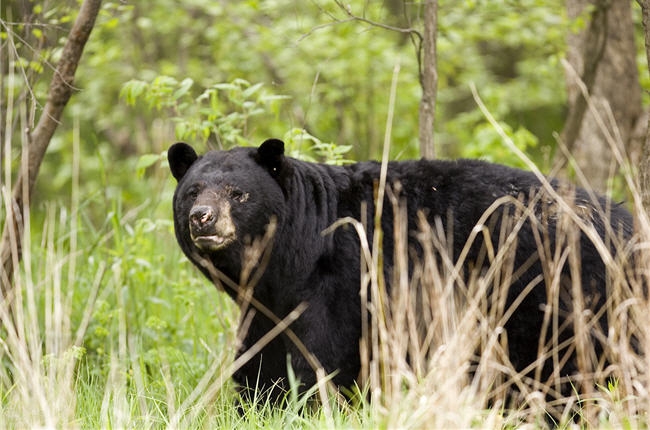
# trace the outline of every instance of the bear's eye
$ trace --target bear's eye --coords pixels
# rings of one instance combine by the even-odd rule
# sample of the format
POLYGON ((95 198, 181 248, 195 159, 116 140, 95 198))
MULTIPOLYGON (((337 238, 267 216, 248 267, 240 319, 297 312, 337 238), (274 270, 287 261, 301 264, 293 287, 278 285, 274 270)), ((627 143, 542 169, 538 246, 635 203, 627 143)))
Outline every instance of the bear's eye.
POLYGON ((232 199, 242 203, 248 200, 249 195, 241 190, 236 188, 232 188, 229 190, 229 194, 232 199))
POLYGON ((190 187, 187 192, 187 195, 190 199, 195 200, 198 196, 200 192, 200 188, 198 185, 194 185, 190 187))

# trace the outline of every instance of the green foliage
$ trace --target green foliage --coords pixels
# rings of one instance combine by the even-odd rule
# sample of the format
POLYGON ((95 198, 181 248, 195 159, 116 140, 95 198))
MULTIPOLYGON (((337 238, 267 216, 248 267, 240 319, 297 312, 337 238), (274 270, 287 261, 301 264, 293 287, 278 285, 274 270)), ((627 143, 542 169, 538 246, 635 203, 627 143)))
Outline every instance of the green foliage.
MULTIPOLYGON (((258 143, 267 138, 283 136, 295 128, 341 148, 351 147, 345 159, 381 158, 388 105, 388 92, 395 64, 400 64, 390 157, 402 159, 418 157, 418 106, 420 93, 416 50, 407 35, 349 19, 348 14, 333 2, 252 1, 227 3, 197 0, 179 5, 171 0, 158 0, 146 3, 104 2, 74 81, 79 90, 70 101, 43 168, 43 176, 54 179, 39 184, 42 195, 65 197, 72 177, 70 144, 76 123, 81 143, 84 193, 96 192, 99 187, 115 187, 129 206, 150 195, 149 190, 127 177, 106 170, 106 166, 120 166, 119 170, 143 173, 157 161, 152 156, 139 159, 142 154, 162 154, 174 139, 186 139, 192 143, 217 147, 258 143)), ((475 1, 440 2, 438 48, 439 84, 436 139, 442 157, 477 156, 488 158, 499 142, 486 147, 482 129, 485 123, 470 95, 469 84, 474 82, 491 113, 514 130, 528 130, 539 141, 531 155, 540 163, 555 146, 553 134, 561 129, 565 102, 563 76, 558 60, 563 55, 567 23, 561 1, 475 1)), ((29 69, 28 82, 15 78, 12 90, 19 96, 29 84, 37 100, 43 100, 56 55, 56 43, 64 34, 78 6, 76 2, 37 5, 33 26, 2 27, 5 38, 29 28, 29 39, 14 38, 19 56, 12 64, 17 78, 29 69)), ((394 11, 387 1, 346 2, 350 11, 371 21, 421 29, 421 2, 400 3, 394 11)), ((319 160, 340 154, 327 150, 308 156, 319 160)))
MULTIPOLYGON (((268 94, 260 83, 252 85, 243 79, 238 79, 230 83, 215 84, 202 91, 197 97, 193 97, 189 91, 194 81, 188 78, 180 82, 168 76, 158 76, 151 83, 135 80, 126 82, 120 94, 130 105, 134 105, 142 99, 150 109, 165 110, 169 112, 170 119, 174 122, 176 139, 193 141, 214 142, 221 148, 228 148, 238 145, 249 145, 248 125, 252 117, 274 110, 274 104, 288 97, 268 94)), ((349 145, 339 145, 324 142, 304 130, 295 128, 285 133, 283 138, 287 146, 287 155, 309 161, 323 161, 327 163, 342 165, 353 161, 344 157, 353 147, 349 145)), ((157 154, 145 154, 139 157, 136 166, 138 177, 142 177, 146 169, 159 162, 164 162, 166 153, 157 154)))
POLYGON ((350 163, 354 161, 344 157, 353 147, 349 145, 337 145, 333 143, 326 143, 302 129, 292 129, 283 135, 283 139, 286 145, 286 151, 289 156, 313 162, 323 161, 329 164, 341 165, 350 163))
POLYGON ((132 106, 142 98, 149 108, 164 112, 175 125, 175 138, 181 140, 198 141, 203 143, 209 140, 216 141, 219 147, 224 148, 247 144, 249 125, 253 117, 277 110, 276 103, 286 97, 267 93, 260 82, 253 85, 243 79, 236 79, 232 82, 214 84, 203 90, 197 97, 193 97, 190 90, 194 83, 189 77, 179 83, 175 78, 167 76, 158 76, 150 82, 131 80, 122 87, 121 96, 132 106))
MULTIPOLYGON (((95 409, 93 405, 102 404, 102 398, 115 382, 114 366, 119 365, 124 369, 123 378, 124 388, 134 396, 145 395, 148 401, 134 405, 144 417, 149 411, 158 410, 158 414, 172 414, 174 405, 168 403, 184 400, 207 371, 214 360, 222 360, 224 365, 232 359, 237 311, 236 307, 226 295, 218 294, 184 258, 175 245, 172 223, 167 219, 154 219, 147 217, 146 212, 156 209, 150 205, 135 219, 118 211, 107 215, 106 231, 100 232, 99 238, 93 239, 91 231, 83 231, 82 246, 92 246, 83 252, 87 261, 82 272, 96 273, 100 265, 107 268, 98 299, 94 304, 83 346, 87 353, 80 365, 78 387, 80 393, 85 393, 79 400, 78 408, 87 426, 104 426, 106 417, 101 416, 101 408, 95 409), (135 394, 144 387, 147 393, 135 394), (170 398, 170 386, 175 397, 170 398), (97 240, 102 246, 93 246, 97 240)), ((80 300, 75 306, 79 315, 87 311, 86 299, 91 283, 80 277, 73 285, 68 286, 80 300)))
MULTIPOLYGON (((487 123, 480 123, 473 129, 474 141, 474 145, 469 146, 463 151, 463 155, 469 158, 480 158, 489 161, 513 166, 522 168, 526 168, 526 164, 514 154, 510 153, 508 149, 503 143, 501 137, 491 125, 487 123)), ((533 149, 537 147, 538 143, 538 138, 525 128, 520 128, 515 131, 506 123, 499 124, 519 149, 525 153, 529 153, 533 149)))
MULTIPOLYGON (((443 153, 449 156, 477 156, 493 158, 489 151, 500 145, 485 146, 484 128, 486 123, 471 95, 468 84, 473 83, 492 114, 515 130, 526 129, 536 137, 541 147, 554 148, 555 142, 553 134, 562 128, 565 99, 563 73, 558 60, 564 55, 567 26, 563 3, 528 0, 523 2, 503 1, 470 1, 451 4, 441 3, 440 17, 439 52, 439 92, 438 131, 442 134, 438 141, 443 153)), ((537 162, 543 163, 543 150, 531 154, 537 162)))

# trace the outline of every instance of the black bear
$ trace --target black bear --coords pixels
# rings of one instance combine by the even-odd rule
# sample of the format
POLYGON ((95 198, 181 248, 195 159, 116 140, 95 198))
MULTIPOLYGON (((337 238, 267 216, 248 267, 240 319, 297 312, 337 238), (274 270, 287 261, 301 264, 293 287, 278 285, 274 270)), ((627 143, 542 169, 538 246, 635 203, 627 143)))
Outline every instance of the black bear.
MULTIPOLYGON (((336 221, 346 217, 368 220, 368 237, 372 237, 372 219, 381 167, 379 162, 364 162, 343 166, 304 162, 284 155, 284 142, 270 138, 257 148, 241 147, 225 151, 211 151, 200 157, 190 145, 176 142, 167 152, 171 171, 178 182, 173 201, 175 235, 185 255, 212 281, 223 286, 235 300, 243 300, 237 285, 255 278, 250 297, 266 311, 257 310, 241 320, 245 330, 239 356, 245 353, 302 302, 307 306, 291 327, 293 332, 339 387, 352 387, 360 371, 361 304, 360 297, 360 240, 354 228, 339 228, 324 234, 336 221), (243 266, 247 247, 256 238, 264 237, 271 222, 275 227, 262 270, 253 274, 243 266), (240 279, 244 270, 247 280, 240 279)), ((485 269, 485 235, 473 234, 488 208, 494 213, 484 222, 496 247, 503 233, 499 223, 509 215, 516 216, 518 207, 532 208, 533 215, 520 215, 521 222, 515 226, 518 243, 513 262, 515 267, 507 296, 508 305, 520 300, 505 324, 510 362, 517 371, 523 370, 537 359, 539 337, 542 331, 545 304, 548 300, 540 254, 540 235, 548 238, 552 249, 559 233, 558 213, 563 211, 552 191, 566 191, 558 180, 545 181, 530 172, 476 160, 441 161, 418 160, 387 163, 386 185, 399 187, 399 197, 405 203, 411 253, 416 256, 423 252, 414 234, 422 217, 449 230, 455 259, 464 251, 467 271, 485 269), (475 242, 466 248, 469 237, 475 242), (527 289, 525 297, 517 299, 527 289)), ((316 376, 309 361, 286 333, 271 338, 233 376, 244 395, 253 390, 273 391, 275 397, 286 387, 288 363, 306 388, 316 383, 316 376)), ((579 215, 611 251, 620 255, 622 247, 633 235, 633 216, 622 206, 578 188, 564 193, 570 195, 579 215)), ((596 311, 606 301, 606 267, 600 252, 585 232, 579 231, 579 274, 566 265, 561 271, 568 278, 579 276, 585 304, 596 311)), ((385 204, 382 218, 384 271, 388 274, 393 263, 393 205, 385 204)), ((564 363, 561 373, 570 375, 578 370, 571 358, 564 363)), ((561 285, 568 295, 573 284, 569 281, 561 285)), ((543 365, 546 377, 553 370, 551 363, 543 365)))

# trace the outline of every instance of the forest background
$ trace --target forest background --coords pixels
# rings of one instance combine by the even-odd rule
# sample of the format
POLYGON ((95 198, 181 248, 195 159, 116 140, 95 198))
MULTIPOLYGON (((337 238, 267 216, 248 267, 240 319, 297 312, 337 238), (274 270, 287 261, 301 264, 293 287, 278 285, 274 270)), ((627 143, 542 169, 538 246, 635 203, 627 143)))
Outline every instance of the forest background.
MULTIPOLYGON (((165 149, 176 140, 185 140, 200 150, 257 144, 270 136, 284 139, 291 155, 305 159, 341 163, 382 157, 387 119, 391 118, 390 159, 401 160, 420 157, 419 114, 421 95, 423 3, 396 1, 186 1, 158 0, 147 2, 102 2, 76 72, 72 93, 48 145, 33 193, 29 193, 19 224, 25 229, 21 249, 13 249, 14 273, 3 278, 3 292, 16 291, 16 305, 5 299, 0 318, 3 322, 0 380, 0 424, 68 426, 241 425, 227 380, 234 349, 237 309, 186 263, 175 243, 171 219, 172 182, 165 161, 165 149), (391 83, 397 84, 394 101, 390 102, 391 83)), ((480 109, 472 87, 508 137, 547 174, 562 175, 623 200, 631 195, 625 175, 636 177, 642 164, 650 83, 645 52, 641 8, 633 1, 537 0, 468 0, 437 3, 435 154, 441 158, 479 158, 519 167, 527 166, 480 109), (580 102, 580 76, 601 118, 593 119, 580 102), (609 129, 627 157, 622 164, 611 154, 609 129), (562 148, 574 156, 566 170, 562 148)), ((30 139, 48 98, 48 90, 81 1, 0 1, 0 137, 5 228, 13 184, 28 155, 30 139)), ((306 420, 297 405, 293 414, 258 417, 265 425, 332 425, 332 416, 320 413, 306 420)), ((397 419, 367 408, 356 414, 335 416, 336 424, 361 427, 397 419)))

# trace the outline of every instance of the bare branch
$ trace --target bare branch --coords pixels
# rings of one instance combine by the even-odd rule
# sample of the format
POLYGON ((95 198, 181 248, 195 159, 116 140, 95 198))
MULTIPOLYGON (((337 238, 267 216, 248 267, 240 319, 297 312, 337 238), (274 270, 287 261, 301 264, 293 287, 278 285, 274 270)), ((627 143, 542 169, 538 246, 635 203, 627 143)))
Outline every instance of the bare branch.
POLYGON ((368 19, 364 17, 353 14, 350 8, 342 3, 340 0, 335 0, 335 2, 340 9, 345 12, 350 19, 343 22, 347 22, 350 20, 362 22, 369 25, 383 29, 395 32, 404 34, 415 35, 422 42, 423 37, 420 32, 413 28, 405 28, 397 27, 389 25, 368 19))
POLYGON ((402 28, 393 26, 370 20, 364 16, 355 15, 349 6, 345 5, 339 0, 334 1, 349 18, 344 22, 357 21, 382 29, 409 35, 415 47, 418 64, 420 84, 422 91, 422 96, 419 109, 419 130, 420 152, 421 156, 428 159, 435 159, 434 130, 438 75, 437 74, 437 48, 436 44, 437 30, 437 18, 438 0, 425 0, 424 5, 424 29, 422 34, 412 27, 402 28))
POLYGON ((48 98, 40 118, 34 130, 28 134, 27 154, 13 188, 12 203, 7 208, 7 216, 0 244, 0 258, 2 258, 2 267, 0 292, 5 299, 11 292, 11 286, 15 264, 22 258, 22 242, 24 213, 28 209, 35 182, 46 150, 55 131, 59 124, 64 109, 72 94, 74 77, 85 45, 92 30, 101 5, 101 0, 84 0, 74 24, 69 33, 58 64, 49 87, 48 98))

